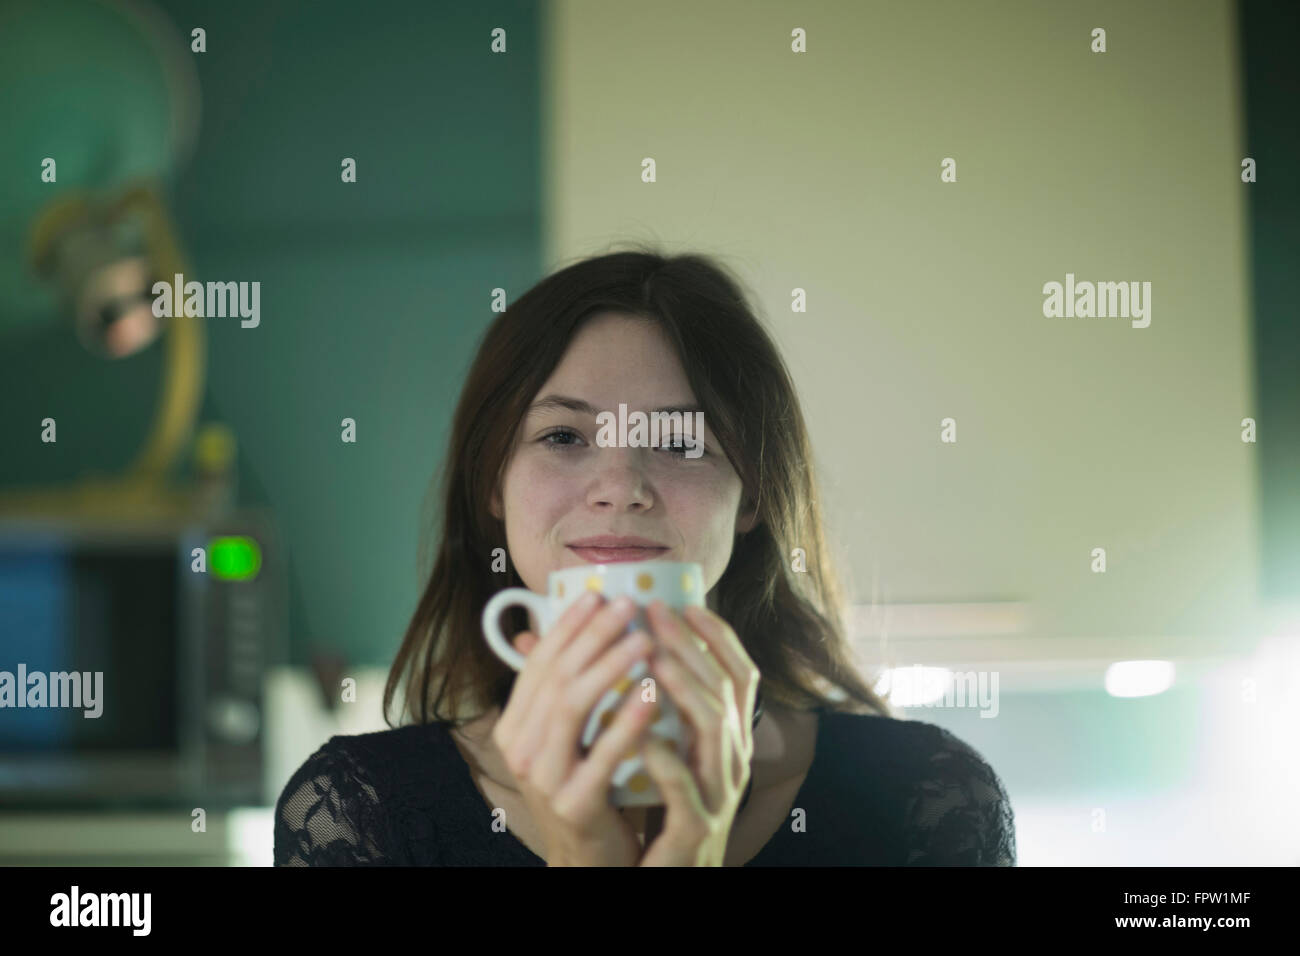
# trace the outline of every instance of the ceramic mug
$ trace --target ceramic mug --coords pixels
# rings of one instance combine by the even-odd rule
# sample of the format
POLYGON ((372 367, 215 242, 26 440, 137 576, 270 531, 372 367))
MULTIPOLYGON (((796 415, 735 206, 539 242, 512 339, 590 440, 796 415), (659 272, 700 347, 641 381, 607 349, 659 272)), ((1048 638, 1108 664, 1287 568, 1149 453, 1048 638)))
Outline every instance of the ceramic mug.
MULTIPOLYGON (((515 670, 521 670, 527 658, 510 645, 500 629, 499 614, 508 606, 523 605, 533 613, 544 636, 569 606, 589 590, 599 591, 609 602, 622 595, 629 595, 639 606, 624 633, 640 630, 655 639, 644 609, 657 598, 679 613, 688 605, 705 606, 702 569, 700 564, 652 560, 578 566, 554 571, 548 577, 548 593, 542 596, 524 588, 508 588, 491 597, 482 614, 482 626, 490 648, 515 670)), ((630 751, 616 768, 611 781, 611 803, 616 806, 660 806, 665 802, 645 767, 642 755, 630 751)), ((647 664, 639 659, 618 683, 607 689, 595 705, 584 726, 581 742, 588 749, 602 730, 612 722, 627 692, 644 693, 641 681, 649 676, 647 664)), ((654 693, 658 712, 650 726, 651 734, 669 742, 684 761, 695 739, 691 728, 669 697, 656 686, 654 693)))

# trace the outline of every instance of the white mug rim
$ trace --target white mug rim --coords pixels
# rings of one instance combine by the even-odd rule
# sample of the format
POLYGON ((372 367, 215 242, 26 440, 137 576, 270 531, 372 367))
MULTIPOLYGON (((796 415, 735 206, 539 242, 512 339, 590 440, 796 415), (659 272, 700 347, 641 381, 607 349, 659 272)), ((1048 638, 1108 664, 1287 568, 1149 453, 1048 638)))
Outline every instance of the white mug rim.
POLYGON ((703 577, 702 568, 698 562, 663 559, 648 559, 644 561, 596 563, 558 569, 548 573, 548 590, 552 581, 583 572, 591 573, 592 568, 621 570, 633 566, 640 568, 651 566, 686 566, 695 565, 701 567, 701 578, 703 577))

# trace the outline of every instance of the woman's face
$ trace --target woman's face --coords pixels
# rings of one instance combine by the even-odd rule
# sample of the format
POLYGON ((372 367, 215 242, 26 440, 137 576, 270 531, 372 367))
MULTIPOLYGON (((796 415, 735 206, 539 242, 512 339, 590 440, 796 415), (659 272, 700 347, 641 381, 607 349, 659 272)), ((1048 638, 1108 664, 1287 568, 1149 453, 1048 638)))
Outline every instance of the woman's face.
POLYGON ((602 447, 597 444, 597 414, 608 411, 617 419, 620 402, 631 412, 698 405, 677 356, 655 323, 619 313, 603 313, 590 319, 574 338, 564 356, 527 411, 490 511, 505 524, 509 556, 525 585, 535 593, 546 593, 550 571, 609 560, 597 552, 577 553, 571 543, 600 535, 635 536, 663 545, 663 550, 638 552, 624 559, 699 562, 709 594, 728 566, 736 534, 750 530, 756 522, 751 508, 742 514, 742 482, 714 438, 706 416, 702 434, 704 454, 694 459, 681 454, 683 431, 674 426, 659 435, 660 447, 602 447), (536 404, 553 396, 588 403, 590 411, 536 404))

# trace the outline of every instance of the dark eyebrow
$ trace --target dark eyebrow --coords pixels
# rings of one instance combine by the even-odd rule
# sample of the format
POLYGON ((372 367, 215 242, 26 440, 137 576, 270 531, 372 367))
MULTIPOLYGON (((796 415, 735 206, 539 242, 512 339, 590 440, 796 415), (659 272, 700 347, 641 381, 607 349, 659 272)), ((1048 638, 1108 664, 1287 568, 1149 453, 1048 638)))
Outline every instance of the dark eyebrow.
MULTIPOLYGON (((529 412, 545 411, 559 409, 574 411, 594 418, 598 413, 596 409, 584 400, 555 394, 551 394, 539 400, 530 407, 529 412)), ((652 414, 663 413, 671 414, 675 413, 690 414, 704 411, 699 406, 670 406, 652 410, 652 414)), ((608 410, 617 414, 617 408, 608 410)))

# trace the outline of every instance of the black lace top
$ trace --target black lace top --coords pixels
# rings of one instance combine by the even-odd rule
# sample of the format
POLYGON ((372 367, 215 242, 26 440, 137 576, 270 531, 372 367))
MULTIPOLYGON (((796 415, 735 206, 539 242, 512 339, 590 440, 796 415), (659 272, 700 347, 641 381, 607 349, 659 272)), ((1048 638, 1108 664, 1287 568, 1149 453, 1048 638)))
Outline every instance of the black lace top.
MULTIPOLYGON (((1012 806, 998 776, 976 751, 943 728, 924 722, 821 710, 813 763, 792 807, 804 810, 801 828, 785 823, 746 866, 891 865, 1016 865, 1012 806)), ((278 866, 417 865, 542 866, 546 864, 507 829, 493 828, 494 816, 478 790, 446 724, 434 723, 359 735, 332 737, 293 774, 276 803, 273 862, 278 866)))

